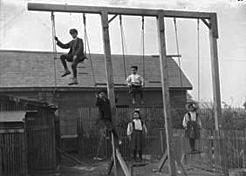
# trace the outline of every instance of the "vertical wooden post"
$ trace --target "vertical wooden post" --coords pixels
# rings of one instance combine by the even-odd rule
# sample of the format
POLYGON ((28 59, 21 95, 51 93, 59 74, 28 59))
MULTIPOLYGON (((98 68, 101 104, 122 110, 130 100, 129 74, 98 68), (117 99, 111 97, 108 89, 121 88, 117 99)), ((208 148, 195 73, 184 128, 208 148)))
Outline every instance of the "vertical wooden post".
POLYGON ((165 36, 164 17, 163 12, 160 12, 157 18, 157 20, 158 28, 157 26, 159 42, 160 62, 161 78, 162 86, 163 106, 165 120, 166 140, 167 146, 166 150, 168 155, 168 160, 169 174, 172 176, 176 176, 175 160, 174 155, 174 149, 172 139, 173 138, 172 129, 171 115, 170 108, 169 92, 168 77, 168 70, 166 52, 165 36))
MULTIPOLYGON (((2 166, 3 161, 2 160, 3 156, 2 158, 3 153, 2 155, 3 151, 2 150, 3 147, 0 147, 0 170, 0 175, 3 175, 2 170, 3 169, 2 166)), ((0 146, 2 145, 2 138, 3 134, 1 132, 0 134, 0 146)), ((24 138, 25 140, 25 137, 24 138)))
POLYGON ((114 91, 113 67, 111 57, 111 52, 110 43, 109 32, 108 17, 108 13, 106 12, 102 12, 101 17, 103 37, 104 49, 105 67, 106 72, 107 84, 107 89, 108 95, 111 105, 112 117, 114 121, 116 117, 115 94, 114 91))
POLYGON ((217 16, 215 13, 211 15, 211 17, 210 21, 211 27, 209 31, 210 46, 211 62, 212 75, 213 93, 214 110, 215 120, 215 128, 217 132, 219 129, 219 120, 221 117, 221 101, 220 88, 219 69, 218 58, 217 41, 218 35, 217 20, 217 16))
MULTIPOLYGON (((214 143, 214 151, 218 151, 216 148, 220 146, 220 133, 219 128, 220 130, 220 125, 219 121, 221 118, 221 102, 220 85, 219 72, 218 53, 217 45, 218 33, 217 14, 213 13, 210 18, 210 27, 209 34, 210 44, 211 64, 212 74, 213 94, 214 110, 215 124, 214 143)), ((219 154, 223 162, 227 163, 227 158, 221 149, 220 151, 219 149, 219 154)), ((228 170, 227 168, 222 166, 222 168, 223 172, 227 175, 228 174, 228 170)), ((215 159, 214 163, 216 166, 217 162, 215 159)), ((218 163, 219 166, 222 163, 218 163)))
MULTIPOLYGON (((111 109, 112 119, 115 124, 116 116, 116 112, 115 99, 114 88, 113 69, 111 57, 111 53, 110 42, 109 33, 108 14, 107 12, 102 12, 101 15, 102 30, 104 47, 105 68, 106 72, 107 83, 107 87, 108 97, 110 101, 111 105, 111 109)), ((114 144, 118 141, 114 141, 113 133, 112 135, 111 133, 112 139, 113 152, 114 166, 114 171, 115 176, 117 176, 117 171, 116 162, 117 164, 115 153, 115 149, 114 144)))

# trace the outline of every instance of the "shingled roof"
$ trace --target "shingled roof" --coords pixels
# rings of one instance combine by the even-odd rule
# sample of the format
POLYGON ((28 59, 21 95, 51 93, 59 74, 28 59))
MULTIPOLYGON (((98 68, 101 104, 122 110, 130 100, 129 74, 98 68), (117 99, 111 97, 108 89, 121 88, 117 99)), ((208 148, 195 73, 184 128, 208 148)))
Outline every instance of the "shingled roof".
MULTIPOLYGON (((17 51, 8 50, 2 50, 0 53, 0 88, 15 88, 54 87, 54 75, 53 54, 50 52, 17 51)), ((158 56, 145 56, 145 73, 144 77, 145 81, 145 87, 156 88, 161 87, 160 76, 160 65, 158 56)), ((172 58, 168 58, 168 66, 169 88, 177 88, 192 89, 191 83, 180 69, 176 63, 172 58)), ((93 80, 93 75, 89 60, 85 61, 87 62, 78 65, 78 79, 80 84, 71 87, 91 88, 96 84, 93 80)), ((104 61, 104 56, 101 54, 92 54, 93 67, 95 71, 95 75, 96 83, 106 83, 106 75, 104 61)), ((112 58, 114 74, 114 80, 116 84, 125 84, 124 63, 121 55, 113 55, 112 58)), ((143 75, 143 63, 142 56, 132 55, 126 55, 126 62, 127 74, 130 74, 130 65, 136 65, 139 67, 139 74, 143 75)), ((57 80, 57 86, 65 88, 68 87, 69 77, 61 78, 63 70, 60 60, 56 60, 57 80)))

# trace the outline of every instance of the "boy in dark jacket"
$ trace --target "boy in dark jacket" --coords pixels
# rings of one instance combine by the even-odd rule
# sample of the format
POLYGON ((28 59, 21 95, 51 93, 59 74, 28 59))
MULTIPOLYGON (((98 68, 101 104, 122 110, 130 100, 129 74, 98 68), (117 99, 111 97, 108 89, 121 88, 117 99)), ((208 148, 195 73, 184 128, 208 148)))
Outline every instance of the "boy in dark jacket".
POLYGON ((121 142, 118 137, 118 135, 114 126, 112 122, 111 108, 110 101, 107 97, 105 92, 103 91, 99 91, 96 95, 97 100, 96 101, 96 106, 98 107, 99 113, 99 117, 96 122, 96 125, 99 126, 101 135, 99 143, 99 147, 97 153, 97 157, 96 155, 95 159, 99 159, 98 157, 103 138, 106 136, 107 132, 112 132, 114 136, 116 146, 118 146, 121 142))
POLYGON ((77 37, 78 33, 79 32, 75 29, 70 29, 70 31, 69 32, 73 39, 69 43, 65 44, 63 44, 56 36, 55 39, 56 40, 58 46, 64 49, 70 49, 68 53, 69 54, 64 54, 60 56, 60 59, 64 68, 65 71, 63 75, 61 76, 63 77, 68 75, 72 73, 68 69, 66 61, 71 62, 72 62, 71 69, 72 67, 73 77, 73 81, 68 85, 78 84, 77 77, 77 64, 87 59, 85 55, 84 54, 84 48, 83 41, 82 39, 77 37))

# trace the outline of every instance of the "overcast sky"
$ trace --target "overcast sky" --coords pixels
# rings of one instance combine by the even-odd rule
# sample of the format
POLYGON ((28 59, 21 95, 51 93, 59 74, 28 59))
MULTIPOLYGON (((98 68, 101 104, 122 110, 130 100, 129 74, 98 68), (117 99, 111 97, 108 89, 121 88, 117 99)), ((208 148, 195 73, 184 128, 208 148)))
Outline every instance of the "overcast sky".
MULTIPOLYGON (((246 95, 245 91, 246 85, 246 32, 246 2, 239 2, 236 0, 147 0, 38 0, 2 0, 2 9, 0 19, 1 24, 0 28, 1 38, 0 49, 27 50, 41 50, 52 51, 51 31, 50 14, 46 12, 31 12, 26 10, 26 6, 27 2, 36 2, 51 3, 108 6, 147 8, 157 8, 181 10, 188 10, 217 12, 218 16, 219 30, 219 38, 218 43, 220 68, 222 101, 232 104, 236 106, 241 106, 246 99, 246 95)), ((194 86, 194 90, 190 93, 197 99, 197 20, 186 20, 178 19, 177 24, 179 37, 180 53, 182 56, 182 68, 194 86)), ((212 91, 209 48, 208 31, 207 27, 200 21, 200 55, 201 63, 200 67, 201 73, 201 98, 206 101, 212 99, 212 91)), ((141 19, 137 17, 123 17, 126 51, 127 54, 141 54, 141 19)), ((57 36, 63 41, 69 41, 70 37, 68 33, 69 28, 74 27, 79 29, 80 36, 83 37, 82 14, 59 13, 55 13, 57 36)), ((96 15, 91 15, 87 15, 88 27, 87 25, 91 51, 94 53, 103 53, 103 48, 100 21, 100 17, 96 15)), ((154 18, 146 18, 145 23, 145 40, 146 54, 157 54, 158 49, 157 44, 156 22, 154 18)), ((110 32, 112 53, 121 53, 121 49, 119 25, 118 18, 110 24, 110 32)), ((165 19, 166 27, 167 54, 176 54, 176 50, 174 30, 172 19, 165 19)))

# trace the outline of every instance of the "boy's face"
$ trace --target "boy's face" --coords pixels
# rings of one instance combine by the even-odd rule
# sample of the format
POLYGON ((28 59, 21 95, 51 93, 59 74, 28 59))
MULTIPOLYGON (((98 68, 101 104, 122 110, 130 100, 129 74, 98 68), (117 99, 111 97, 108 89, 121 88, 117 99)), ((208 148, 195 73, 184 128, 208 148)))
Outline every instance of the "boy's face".
POLYGON ((107 95, 103 92, 100 92, 99 95, 100 98, 105 98, 106 96, 107 95))
POLYGON ((131 68, 131 70, 132 74, 136 74, 137 73, 137 69, 135 68, 131 68))
POLYGON ((135 119, 139 119, 139 113, 138 112, 134 112, 133 117, 135 119))
POLYGON ((73 39, 75 39, 76 38, 78 34, 75 32, 74 33, 70 33, 73 39))
POLYGON ((189 111, 193 112, 194 110, 195 112, 195 109, 193 105, 190 105, 189 107, 189 111))

